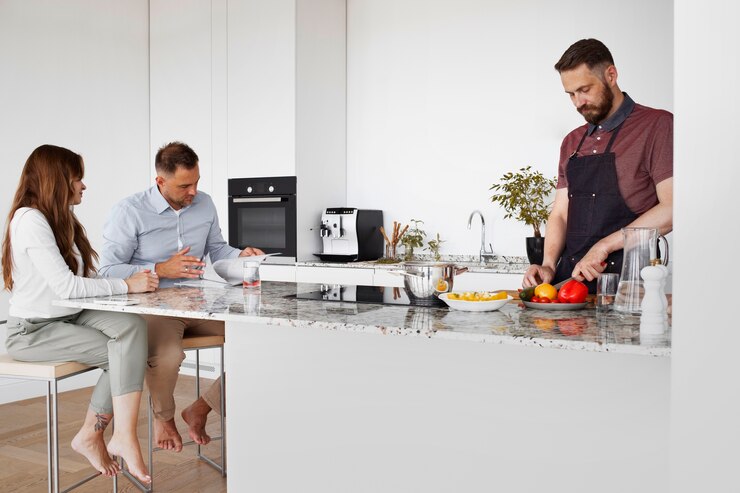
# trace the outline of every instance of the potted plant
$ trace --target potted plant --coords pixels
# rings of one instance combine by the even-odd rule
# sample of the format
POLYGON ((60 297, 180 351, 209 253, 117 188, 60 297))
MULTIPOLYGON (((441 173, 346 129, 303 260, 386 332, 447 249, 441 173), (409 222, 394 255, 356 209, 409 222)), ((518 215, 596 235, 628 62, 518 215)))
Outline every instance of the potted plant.
POLYGON ((556 180, 547 178, 540 171, 532 171, 531 166, 527 166, 519 169, 516 173, 508 172, 500 179, 500 183, 492 185, 489 190, 496 192, 491 198, 492 202, 500 204, 506 212, 505 218, 514 218, 532 227, 534 236, 526 238, 527 255, 531 264, 542 264, 544 252, 544 240, 540 228, 548 219, 551 204, 545 201, 556 186, 556 180))
POLYGON ((414 224, 413 228, 409 228, 406 233, 406 234, 401 237, 401 243, 405 246, 404 257, 404 261, 411 261, 414 257, 414 248, 422 248, 424 239, 426 237, 426 233, 420 229, 420 225, 424 222, 421 220, 410 219, 414 224))
POLYGON ((428 241, 427 246, 424 250, 428 250, 431 254, 433 258, 437 262, 441 260, 441 256, 440 252, 441 244, 445 242, 445 240, 441 240, 439 233, 437 233, 435 239, 428 241))

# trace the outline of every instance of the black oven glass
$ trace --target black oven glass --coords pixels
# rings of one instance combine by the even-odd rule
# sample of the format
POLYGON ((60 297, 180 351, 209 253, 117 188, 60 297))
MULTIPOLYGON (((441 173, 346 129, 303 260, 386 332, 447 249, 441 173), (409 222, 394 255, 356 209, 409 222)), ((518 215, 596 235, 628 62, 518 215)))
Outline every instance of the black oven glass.
POLYGON ((270 207, 263 207, 243 208, 236 209, 238 228, 238 245, 259 245, 260 248, 279 249, 286 249, 286 235, 287 211, 284 206, 270 207))

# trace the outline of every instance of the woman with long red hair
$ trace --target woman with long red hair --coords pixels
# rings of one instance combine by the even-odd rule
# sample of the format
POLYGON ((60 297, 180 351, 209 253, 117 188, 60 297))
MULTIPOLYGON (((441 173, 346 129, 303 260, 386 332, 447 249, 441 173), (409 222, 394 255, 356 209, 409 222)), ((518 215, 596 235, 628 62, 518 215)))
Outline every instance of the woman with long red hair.
POLYGON ((95 278, 97 256, 72 208, 82 201, 84 164, 81 156, 67 149, 51 145, 42 145, 33 151, 26 161, 7 221, 2 247, 2 271, 5 289, 11 292, 6 344, 9 355, 20 361, 74 361, 101 368, 103 372, 95 387, 83 426, 72 441, 73 449, 86 457, 93 466, 104 475, 111 476, 119 473, 119 466, 112 456, 120 456, 125 460, 130 472, 144 482, 151 480, 141 454, 136 428, 147 358, 147 327, 143 319, 135 314, 73 309, 54 306, 53 300, 152 291, 158 287, 158 278, 149 271, 142 271, 126 279, 95 278), (116 420, 113 434, 107 446, 102 435, 114 414, 116 420))

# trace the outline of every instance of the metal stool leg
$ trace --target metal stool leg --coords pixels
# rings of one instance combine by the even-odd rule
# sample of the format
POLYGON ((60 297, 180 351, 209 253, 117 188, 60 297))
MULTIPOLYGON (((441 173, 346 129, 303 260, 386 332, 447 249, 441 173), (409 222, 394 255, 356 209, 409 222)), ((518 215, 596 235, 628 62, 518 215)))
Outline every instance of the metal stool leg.
MULTIPOLYGON (((219 413, 221 428, 221 436, 214 439, 220 439, 221 457, 219 463, 202 454, 200 445, 196 444, 197 451, 196 454, 197 458, 203 461, 219 471, 223 478, 226 476, 225 460, 225 393, 224 367, 224 357, 223 346, 219 346, 220 362, 221 366, 220 371, 220 413, 219 413)), ((196 382, 196 400, 200 399, 200 392, 199 349, 196 348, 196 382)))
POLYGON ((52 424, 51 401, 51 381, 47 381, 46 408, 47 434, 47 465, 48 469, 47 473, 48 483, 48 492, 53 493, 53 483, 54 479, 53 463, 54 457, 52 441, 52 424))
POLYGON ((59 448, 58 425, 58 388, 57 381, 55 380, 51 382, 51 414, 52 430, 51 437, 53 453, 53 489, 54 493, 59 493, 59 448))
POLYGON ((220 348, 220 405, 221 441, 221 458, 220 462, 221 468, 221 473, 222 477, 226 477, 226 447, 225 443, 226 439, 225 420, 225 381, 224 358, 224 348, 222 345, 220 348))
MULTIPOLYGON (((195 351, 196 355, 196 369, 195 367, 196 377, 195 386, 196 402, 200 397, 200 360, 199 356, 200 350, 196 349, 195 351)), ((196 443, 196 455, 198 458, 202 458, 201 449, 201 445, 196 443)))

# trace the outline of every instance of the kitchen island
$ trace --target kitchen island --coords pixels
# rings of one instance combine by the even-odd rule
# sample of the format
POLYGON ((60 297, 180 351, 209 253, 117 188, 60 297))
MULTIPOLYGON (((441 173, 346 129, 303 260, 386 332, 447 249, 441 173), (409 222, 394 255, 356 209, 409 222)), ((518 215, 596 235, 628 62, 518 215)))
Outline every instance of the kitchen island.
POLYGON ((172 288, 145 295, 130 295, 141 303, 130 306, 100 305, 89 299, 57 302, 64 306, 224 320, 226 324, 228 486, 230 491, 280 492, 289 491, 353 492, 542 491, 663 491, 667 490, 670 334, 649 339, 639 337, 639 318, 614 314, 598 317, 592 308, 565 313, 523 309, 516 302, 490 313, 461 312, 440 308, 303 300, 290 296, 319 289, 319 285, 265 282, 258 293, 232 288, 172 288))

